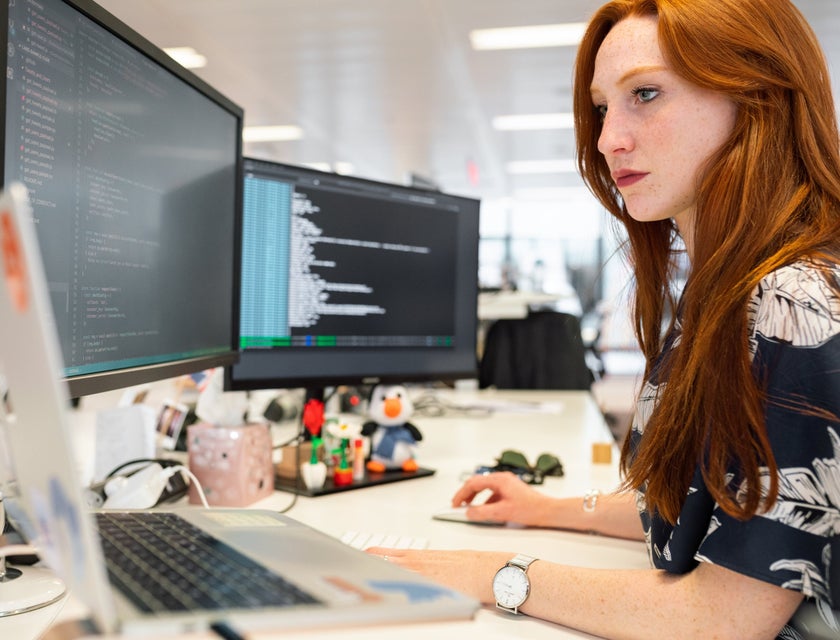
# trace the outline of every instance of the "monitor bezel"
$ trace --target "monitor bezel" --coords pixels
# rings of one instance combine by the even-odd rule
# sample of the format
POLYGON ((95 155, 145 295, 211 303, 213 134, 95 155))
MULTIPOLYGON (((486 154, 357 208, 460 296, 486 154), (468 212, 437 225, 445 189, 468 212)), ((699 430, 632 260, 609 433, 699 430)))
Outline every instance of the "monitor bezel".
MULTIPOLYGON (((231 308, 239 309, 239 287, 240 239, 242 208, 242 130, 244 122, 244 109, 195 74, 178 63, 160 48, 92 0, 58 0, 105 29, 215 103, 236 118, 239 133, 236 137, 234 210, 233 265, 234 269, 231 308)), ((75 376, 63 377, 71 397, 84 396, 152 382, 212 368, 229 366, 238 360, 238 314, 233 313, 229 349, 204 356, 184 358, 75 376)), ((4 62, 3 68, 7 67, 9 7, 7 1, 0 4, 0 56, 4 62)), ((0 148, 5 149, 6 139, 6 107, 7 85, 5 79, 0 85, 0 115, 3 125, 0 129, 0 148)), ((5 157, 0 159, 0 184, 5 185, 5 157)))
MULTIPOLYGON (((469 335, 462 336, 469 344, 458 357, 459 365, 419 370, 408 362, 404 370, 374 371, 349 373, 324 371, 324 362, 329 356, 329 352, 315 354, 317 371, 301 371, 268 377, 247 377, 243 374, 236 375, 232 366, 225 367, 224 388, 230 391, 251 391, 265 389, 307 388, 314 389, 344 385, 362 385, 442 382, 451 383, 460 379, 476 378, 478 369, 478 357, 477 353, 479 321, 477 315, 478 293, 478 258, 480 203, 478 199, 440 191, 348 175, 342 175, 311 168, 254 157, 244 157, 243 182, 247 173, 247 166, 257 163, 303 175, 334 180, 348 181, 359 186, 367 186, 376 189, 395 189, 422 197, 445 198, 470 203, 475 209, 475 218, 471 226, 469 256, 458 256, 476 265, 472 278, 473 286, 467 287, 465 282, 457 292, 467 299, 458 298, 462 313, 468 307, 472 309, 469 335)), ((370 354, 383 354, 393 362, 428 352, 425 348, 409 348, 367 349, 370 354)), ((240 351, 240 363, 249 359, 254 353, 240 351)), ((335 347, 336 350, 357 351, 352 347, 335 347)), ((275 357, 281 357, 283 350, 271 350, 275 357)), ((236 310, 236 325, 239 326, 239 306, 236 310)))

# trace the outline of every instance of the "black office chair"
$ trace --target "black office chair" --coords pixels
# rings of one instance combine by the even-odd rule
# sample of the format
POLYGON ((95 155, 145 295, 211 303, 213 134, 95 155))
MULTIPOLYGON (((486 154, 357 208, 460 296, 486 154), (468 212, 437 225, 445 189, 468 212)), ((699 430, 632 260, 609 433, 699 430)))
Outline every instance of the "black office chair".
POLYGON ((488 330, 479 369, 479 388, 495 387, 501 389, 538 389, 589 390, 594 379, 592 372, 587 365, 584 345, 582 340, 580 320, 574 315, 552 311, 536 311, 521 319, 501 319, 494 322, 488 330))

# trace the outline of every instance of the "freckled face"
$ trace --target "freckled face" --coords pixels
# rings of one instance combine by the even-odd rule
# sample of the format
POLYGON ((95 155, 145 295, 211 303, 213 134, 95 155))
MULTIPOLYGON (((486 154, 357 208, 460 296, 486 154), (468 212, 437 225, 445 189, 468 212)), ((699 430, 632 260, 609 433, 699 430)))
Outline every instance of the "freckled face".
POLYGON ((736 109, 735 103, 722 94, 693 85, 675 74, 669 67, 660 50, 655 17, 629 17, 616 24, 605 38, 597 54, 591 89, 592 101, 603 115, 603 126, 597 147, 604 156, 629 214, 637 221, 654 221, 674 218, 683 235, 690 234, 696 202, 697 181, 705 163, 724 143, 734 128, 736 109))

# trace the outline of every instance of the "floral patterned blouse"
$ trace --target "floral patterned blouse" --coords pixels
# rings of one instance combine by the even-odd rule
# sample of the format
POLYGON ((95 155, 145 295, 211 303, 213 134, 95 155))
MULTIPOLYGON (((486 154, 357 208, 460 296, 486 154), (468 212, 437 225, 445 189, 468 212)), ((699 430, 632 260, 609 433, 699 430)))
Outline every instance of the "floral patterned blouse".
MULTIPOLYGON (((778 467, 779 498, 771 509, 746 521, 736 520, 722 511, 708 492, 698 467, 675 526, 647 513, 643 490, 637 493, 637 502, 653 566, 675 573, 690 572, 700 561, 716 564, 748 576, 803 593, 816 606, 824 623, 840 637, 840 624, 831 609, 840 609, 840 422, 803 414, 771 402, 766 414, 767 427, 778 467)), ((807 401, 840 416, 840 300, 819 272, 810 263, 802 262, 778 269, 762 280, 751 298, 749 310, 750 346, 754 362, 761 362, 768 381, 769 397, 807 401)), ((637 447, 663 384, 654 373, 642 389, 630 436, 637 447)), ((788 625, 777 638, 794 639, 802 637, 788 625)), ((666 351, 679 338, 679 326, 666 345, 666 351)), ((840 283, 840 266, 834 266, 834 276, 840 283)))

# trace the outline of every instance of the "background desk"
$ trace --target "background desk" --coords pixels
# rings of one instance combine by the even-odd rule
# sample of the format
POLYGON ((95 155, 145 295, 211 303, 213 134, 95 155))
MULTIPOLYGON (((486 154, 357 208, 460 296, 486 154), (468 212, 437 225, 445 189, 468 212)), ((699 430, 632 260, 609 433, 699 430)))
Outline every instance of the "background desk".
POLYGON ((531 310, 548 309, 568 313, 579 316, 583 313, 580 300, 575 290, 570 285, 565 291, 556 293, 524 292, 516 291, 482 292, 478 299, 478 317, 480 321, 490 321, 506 318, 525 318, 531 310))
MULTIPOLYGON (((462 548, 508 550, 562 563, 607 568, 645 568, 649 566, 643 543, 554 530, 487 527, 432 520, 431 513, 445 507, 464 476, 481 464, 492 464, 503 449, 520 449, 532 463, 541 452, 555 453, 564 464, 565 477, 547 479, 541 490, 557 496, 580 495, 589 488, 612 489, 618 484, 617 449, 610 464, 591 464, 592 443, 611 441, 611 436, 589 392, 470 392, 439 395, 443 400, 461 405, 516 402, 518 411, 494 411, 491 416, 474 409, 471 413, 449 411, 442 417, 415 416, 412 420, 425 436, 417 452, 420 464, 437 469, 434 476, 314 498, 299 497, 288 515, 338 538, 348 530, 398 534, 429 539, 429 548, 462 548), (535 403, 528 413, 522 403, 535 403)), ((393 640, 394 636, 403 640, 456 637, 490 639, 588 638, 592 636, 523 616, 514 616, 485 607, 470 621, 295 633, 295 637, 317 640, 393 640)), ((253 507, 282 510, 294 500, 292 494, 276 492, 253 507)), ((83 614, 83 609, 71 598, 59 616, 59 621, 83 614)), ((261 640, 288 636, 281 633, 260 633, 248 637, 261 640)), ((209 635, 182 636, 182 638, 216 638, 209 635)), ((48 632, 47 640, 59 637, 48 632)))

